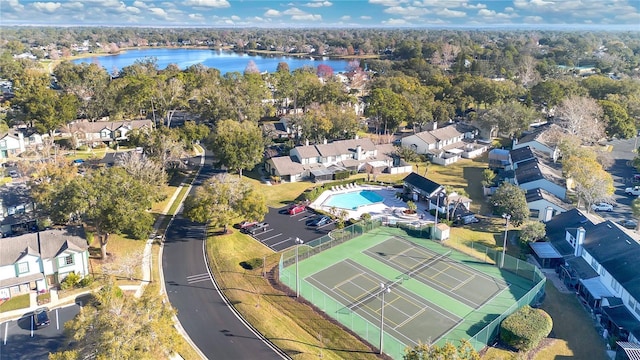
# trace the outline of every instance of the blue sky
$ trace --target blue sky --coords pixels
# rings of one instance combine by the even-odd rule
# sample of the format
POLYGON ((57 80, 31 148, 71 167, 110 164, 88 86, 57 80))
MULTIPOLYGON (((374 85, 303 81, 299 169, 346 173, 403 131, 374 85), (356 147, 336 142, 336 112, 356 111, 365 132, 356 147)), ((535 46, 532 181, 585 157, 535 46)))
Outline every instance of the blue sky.
POLYGON ((477 27, 487 27, 505 25, 517 28, 555 28, 567 26, 579 26, 586 29, 603 27, 640 31, 640 0, 425 0, 309 0, 305 1, 253 0, 70 0, 47 1, 21 0, 0 0, 0 22, 1 26, 16 25, 62 25, 69 26, 88 25, 174 27, 343 27, 442 27, 448 28, 464 26, 477 27))

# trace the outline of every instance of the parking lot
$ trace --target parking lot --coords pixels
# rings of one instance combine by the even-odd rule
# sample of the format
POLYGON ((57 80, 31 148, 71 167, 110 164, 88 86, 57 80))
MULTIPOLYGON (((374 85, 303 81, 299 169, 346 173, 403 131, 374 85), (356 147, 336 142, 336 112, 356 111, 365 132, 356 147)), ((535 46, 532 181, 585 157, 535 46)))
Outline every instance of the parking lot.
POLYGON ((0 324, 0 359, 4 360, 39 359, 47 359, 49 352, 55 352, 60 350, 64 343, 64 323, 74 317, 79 311, 79 305, 74 305, 61 308, 53 309, 49 311, 50 325, 44 328, 34 329, 30 315, 26 314, 18 320, 8 321, 0 324))
POLYGON ((256 233, 253 237, 275 251, 280 251, 295 245, 295 241, 296 237, 305 242, 305 243, 318 238, 327 234, 335 228, 335 223, 331 222, 325 225, 315 227, 306 224, 319 215, 312 211, 314 210, 308 209, 294 215, 289 215, 286 211, 289 207, 281 208, 270 208, 265 217, 264 222, 269 223, 268 227, 256 233))

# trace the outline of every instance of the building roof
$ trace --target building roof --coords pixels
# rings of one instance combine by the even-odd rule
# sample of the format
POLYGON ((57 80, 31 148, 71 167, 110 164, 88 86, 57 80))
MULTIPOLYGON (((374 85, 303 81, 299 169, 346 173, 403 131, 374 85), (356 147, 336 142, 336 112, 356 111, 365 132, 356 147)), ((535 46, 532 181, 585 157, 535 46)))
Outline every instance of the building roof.
POLYGON ((403 182, 421 190, 428 194, 432 194, 443 186, 418 174, 414 172, 412 172, 403 179, 403 182))
POLYGON ((54 229, 42 231, 38 233, 33 233, 25 234, 20 236, 4 238, 2 240, 2 250, 0 253, 0 266, 15 264, 22 257, 27 254, 37 255, 40 251, 42 259, 50 259, 54 258, 67 249, 79 252, 87 250, 88 246, 83 226, 71 226, 63 229, 54 229))
POLYGON ((526 146, 521 148, 511 150, 509 153, 511 158, 512 163, 515 164, 528 160, 536 158, 532 150, 529 146, 526 146))
POLYGON ((627 330, 631 333, 633 333, 636 338, 640 338, 640 323, 628 310, 625 306, 619 306, 611 307, 603 306, 602 310, 617 327, 621 327, 627 330))
POLYGON ((553 194, 546 190, 541 188, 534 188, 527 191, 525 195, 527 203, 541 200, 545 200, 552 204, 553 204, 561 208, 566 210, 570 208, 570 205, 565 202, 553 194))
POLYGON ((549 240, 562 256, 572 256, 574 253, 574 249, 565 239, 567 230, 575 232, 575 229, 582 227, 588 232, 595 226, 591 218, 586 216, 583 212, 577 209, 571 209, 571 210, 558 214, 546 223, 546 233, 549 240))
POLYGON ((557 134, 560 132, 564 132, 561 127, 556 124, 550 124, 548 125, 544 125, 539 127, 533 131, 525 135, 518 140, 518 144, 524 144, 532 141, 536 141, 550 148, 555 148, 557 140, 557 134))
POLYGON ((617 341, 616 343, 618 346, 625 354, 629 360, 640 360, 640 344, 629 342, 617 341))
POLYGON ((304 169, 303 165, 299 163, 294 161, 291 157, 287 156, 282 156, 278 157, 273 157, 267 161, 271 161, 278 174, 282 176, 285 175, 294 175, 302 173, 304 169))
POLYGON ((562 258, 562 257, 550 243, 546 242, 533 242, 528 244, 538 257, 542 259, 547 258, 551 259, 562 258))
POLYGON ((566 260, 566 262, 568 265, 575 273, 580 279, 589 279, 599 277, 599 274, 581 257, 573 257, 566 260))
POLYGON ((538 180, 545 179, 560 186, 563 186, 564 180, 561 174, 558 170, 540 161, 536 158, 530 160, 526 160, 520 163, 515 171, 515 176, 519 185, 538 180))
POLYGON ((104 129, 108 129, 112 131, 124 126, 134 129, 138 129, 144 127, 152 127, 153 123, 152 120, 143 120, 117 121, 98 121, 94 122, 84 121, 80 121, 69 124, 68 127, 64 127, 59 130, 62 133, 72 133, 76 132, 93 133, 98 133, 104 129))

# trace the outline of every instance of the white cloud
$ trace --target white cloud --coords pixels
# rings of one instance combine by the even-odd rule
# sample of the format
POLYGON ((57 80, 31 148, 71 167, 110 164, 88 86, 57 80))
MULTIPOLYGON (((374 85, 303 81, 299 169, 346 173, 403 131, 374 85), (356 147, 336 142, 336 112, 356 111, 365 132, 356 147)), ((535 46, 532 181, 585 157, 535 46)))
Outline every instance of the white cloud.
POLYGON ((347 15, 340 17, 340 20, 343 21, 351 20, 351 16, 347 15))
POLYGON ((149 10, 153 15, 154 15, 158 17, 166 19, 168 16, 168 15, 164 9, 155 7, 149 8, 149 10))
POLYGON ((277 17, 281 16, 281 15, 280 11, 274 9, 270 9, 266 11, 263 16, 268 17, 277 17))
POLYGON ((478 16, 488 17, 495 16, 496 12, 494 10, 482 9, 478 11, 478 16))
POLYGON ((38 10, 44 12, 52 13, 54 12, 61 7, 61 3, 57 2, 34 2, 32 5, 38 10))
POLYGON ((524 23, 541 23, 543 22, 543 18, 540 16, 527 16, 523 18, 524 23))
MULTIPOLYGON (((408 2, 405 0, 369 0, 369 3, 372 4, 381 5, 390 7, 393 6, 397 6, 399 5, 408 2)), ((394 19, 389 19, 392 20, 394 19)))
POLYGON ((200 14, 190 13, 192 14, 188 14, 189 19, 201 21, 202 20, 204 20, 204 17, 200 14))
POLYGON ((304 6, 309 7, 315 8, 322 7, 328 7, 333 5, 334 4, 329 1, 323 0, 313 0, 315 1, 304 4, 304 6))
POLYGON ((388 25, 405 25, 409 24, 405 19, 401 19, 391 18, 385 21, 382 21, 383 24, 388 25))
POLYGON ((80 2, 69 2, 67 3, 63 3, 62 6, 63 9, 73 11, 78 11, 84 8, 84 4, 80 2))
POLYGON ((456 18, 465 17, 467 16, 466 12, 462 11, 450 10, 446 8, 443 9, 435 12, 437 15, 445 17, 449 17, 456 18))
POLYGON ((365 20, 371 20, 372 18, 371 16, 367 16, 363 15, 364 16, 360 16, 360 19, 365 20))
POLYGON ((240 17, 236 15, 232 15, 230 18, 232 19, 230 20, 236 21, 240 21, 241 19, 240 17))
POLYGON ((322 20, 322 16, 318 14, 298 14, 300 15, 295 15, 291 16, 291 19, 297 21, 320 21, 322 20))
POLYGON ((187 6, 199 7, 222 8, 226 8, 230 7, 230 3, 226 0, 186 0, 183 4, 187 6))
POLYGON ((295 7, 292 7, 282 12, 283 14, 288 15, 303 15, 307 14, 307 13, 295 7))
POLYGON ((137 7, 140 8, 146 8, 148 7, 146 3, 145 2, 136 0, 136 1, 133 2, 132 5, 137 7))
POLYGON ((386 13, 397 15, 404 15, 408 16, 411 15, 416 16, 425 15, 431 12, 427 8, 408 6, 409 7, 397 6, 389 7, 383 11, 386 13))

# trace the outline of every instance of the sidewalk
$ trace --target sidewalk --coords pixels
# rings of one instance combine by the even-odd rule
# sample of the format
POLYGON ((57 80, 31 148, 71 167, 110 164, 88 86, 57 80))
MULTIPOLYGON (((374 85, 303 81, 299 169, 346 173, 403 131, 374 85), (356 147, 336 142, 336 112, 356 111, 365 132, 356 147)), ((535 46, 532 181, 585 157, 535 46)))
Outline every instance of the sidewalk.
MULTIPOLYGON (((37 294, 34 290, 30 294, 30 307, 0 313, 0 322, 19 319, 25 314, 29 313, 40 307, 47 307, 51 309, 66 305, 73 304, 78 296, 89 294, 91 290, 80 292, 63 298, 59 298, 57 289, 53 288, 49 290, 50 296, 50 301, 42 305, 37 304, 37 294)), ((148 239, 143 251, 142 264, 142 279, 139 285, 122 285, 123 290, 131 291, 135 291, 135 296, 139 298, 142 294, 145 286, 151 282, 152 256, 152 247, 155 239, 148 239)), ((158 232, 160 227, 168 213, 171 207, 176 200, 180 192, 184 186, 190 186, 192 185, 183 183, 175 190, 172 196, 160 215, 156 220, 153 227, 154 233, 158 232)), ((164 234, 161 235, 164 239, 164 234)), ((202 156, 202 154, 197 155, 202 156)))

